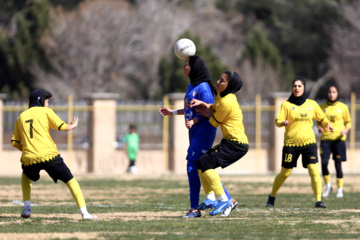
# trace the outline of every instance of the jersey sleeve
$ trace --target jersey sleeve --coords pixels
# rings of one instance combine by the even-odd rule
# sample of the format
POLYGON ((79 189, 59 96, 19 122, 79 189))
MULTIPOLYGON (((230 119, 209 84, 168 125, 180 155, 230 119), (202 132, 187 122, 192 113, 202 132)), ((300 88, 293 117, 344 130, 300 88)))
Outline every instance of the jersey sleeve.
POLYGON ((50 111, 48 113, 49 122, 50 128, 51 128, 57 131, 66 131, 67 125, 51 108, 50 111))
POLYGON ((283 103, 282 103, 279 111, 277 116, 275 120, 275 125, 278 127, 282 127, 281 123, 286 120, 286 108, 285 106, 286 102, 285 102, 283 103))
POLYGON ((19 117, 16 121, 15 126, 12 137, 11 141, 11 145, 21 151, 22 151, 22 141, 20 131, 20 126, 19 122, 20 120, 19 117))
POLYGON ((210 122, 212 126, 217 127, 221 124, 231 111, 231 107, 230 104, 225 104, 227 103, 222 102, 216 110, 215 112, 214 110, 212 117, 210 118, 210 122))
POLYGON ((343 118, 345 126, 349 128, 351 128, 351 119, 349 111, 348 106, 344 104, 343 114, 343 118))
POLYGON ((314 101, 313 102, 314 118, 319 124, 321 124, 322 127, 325 127, 328 122, 329 124, 329 121, 325 114, 318 104, 314 101))

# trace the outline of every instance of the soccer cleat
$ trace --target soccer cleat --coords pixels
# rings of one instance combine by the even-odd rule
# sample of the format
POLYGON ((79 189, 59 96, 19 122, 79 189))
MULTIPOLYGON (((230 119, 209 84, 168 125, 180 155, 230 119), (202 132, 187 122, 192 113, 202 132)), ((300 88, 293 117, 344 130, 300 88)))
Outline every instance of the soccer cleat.
POLYGON ((222 212, 227 208, 231 206, 232 206, 232 200, 230 199, 226 201, 219 201, 214 210, 209 213, 212 216, 216 215, 222 212))
POLYGON ((315 205, 316 208, 327 208, 327 205, 325 204, 321 201, 317 201, 315 205))
POLYGON ((29 218, 31 215, 31 206, 24 206, 23 210, 21 214, 21 217, 24 218, 29 218))
POLYGON ((269 194, 268 199, 266 205, 266 207, 269 207, 274 208, 275 202, 275 197, 273 197, 270 195, 269 194))
POLYGON ((343 198, 343 193, 342 189, 338 189, 336 194, 336 198, 343 198))
POLYGON ((232 205, 225 209, 221 215, 221 217, 225 217, 229 216, 232 211, 236 208, 238 204, 236 200, 233 198, 232 199, 232 205))
POLYGON ((201 217, 201 212, 198 210, 194 209, 190 209, 188 213, 181 218, 194 218, 201 217))
POLYGON ((211 200, 207 198, 200 204, 200 205, 195 208, 195 209, 200 210, 210 209, 211 207, 211 209, 215 208, 217 204, 217 200, 211 200))
POLYGON ((91 214, 82 214, 82 219, 96 219, 99 218, 95 215, 91 214))
POLYGON ((332 189, 331 185, 330 187, 326 187, 325 191, 322 193, 322 197, 327 198, 325 197, 329 197, 328 196, 332 190, 332 189))

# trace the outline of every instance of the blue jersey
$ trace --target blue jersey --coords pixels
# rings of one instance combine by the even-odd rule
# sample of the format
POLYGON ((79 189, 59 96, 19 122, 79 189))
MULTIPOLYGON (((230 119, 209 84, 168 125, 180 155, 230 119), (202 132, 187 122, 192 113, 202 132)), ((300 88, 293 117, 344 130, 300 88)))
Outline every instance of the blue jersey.
POLYGON ((190 144, 188 149, 188 153, 186 159, 189 160, 197 161, 201 155, 211 148, 216 136, 216 128, 211 125, 208 118, 197 114, 194 107, 192 110, 189 106, 191 100, 195 98, 204 102, 214 104, 214 98, 210 87, 207 82, 203 82, 196 86, 189 84, 184 99, 184 112, 185 120, 191 120, 196 117, 198 118, 199 122, 193 125, 189 132, 189 140, 190 144))

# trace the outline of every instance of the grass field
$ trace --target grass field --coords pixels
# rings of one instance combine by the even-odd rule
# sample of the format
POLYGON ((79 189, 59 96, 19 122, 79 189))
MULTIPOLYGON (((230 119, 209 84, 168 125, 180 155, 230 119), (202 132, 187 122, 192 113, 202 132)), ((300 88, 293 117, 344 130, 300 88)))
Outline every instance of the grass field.
MULTIPOLYGON (((88 205, 88 211, 99 216, 98 220, 82 220, 78 210, 66 186, 61 182, 55 185, 43 172, 42 177, 38 182, 33 183, 32 198, 32 216, 28 219, 22 219, 20 215, 22 208, 20 178, 0 178, 0 239, 188 239, 360 239, 360 176, 353 175, 345 176, 344 199, 336 199, 334 191, 324 202, 329 205, 327 209, 315 209, 309 176, 293 174, 285 183, 278 193, 275 209, 266 208, 265 204, 275 175, 243 176, 223 176, 222 180, 229 191, 239 203, 239 207, 226 219, 219 216, 212 217, 208 215, 209 211, 203 211, 203 217, 195 219, 184 219, 180 217, 188 211, 189 204, 187 180, 185 176, 171 175, 150 177, 129 175, 109 177, 90 176, 81 176, 77 178, 81 186, 88 205)), ((201 200, 205 197, 202 193, 201 200)))

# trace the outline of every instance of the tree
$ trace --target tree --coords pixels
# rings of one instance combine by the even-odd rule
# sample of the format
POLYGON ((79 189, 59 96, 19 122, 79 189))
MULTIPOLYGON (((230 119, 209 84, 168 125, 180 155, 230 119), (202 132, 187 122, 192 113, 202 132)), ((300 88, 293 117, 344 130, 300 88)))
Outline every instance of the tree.
POLYGON ((14 98, 27 98, 29 92, 31 87, 31 83, 32 79, 28 67, 33 61, 37 61, 44 62, 43 54, 42 50, 38 47, 38 43, 48 24, 49 14, 49 3, 45 0, 30 0, 24 6, 24 1, 16 1, 15 3, 18 8, 22 9, 15 14, 10 22, 14 23, 7 29, 0 29, 0 78, 5 81, 1 81, 0 86, 1 91, 7 93, 14 98))
MULTIPOLYGON (((272 1, 264 0, 255 0, 251 1, 243 0, 231 0, 223 10, 235 9, 245 15, 245 27, 249 32, 254 27, 260 25, 264 27, 267 36, 276 46, 279 50, 284 63, 290 61, 294 68, 295 74, 311 79, 318 79, 328 70, 329 66, 327 65, 328 53, 331 48, 331 42, 330 31, 332 27, 341 17, 336 8, 337 5, 335 0, 320 0, 316 1, 312 0, 295 1, 277 0, 272 1)), ((221 7, 223 1, 219 0, 217 6, 221 7)))
POLYGON ((294 77, 292 66, 290 62, 283 64, 278 48, 268 39, 260 28, 253 28, 246 41, 246 47, 243 53, 239 70, 244 82, 244 90, 240 97, 250 98, 254 98, 256 94, 265 94, 271 91, 275 91, 288 90, 291 84, 291 81, 294 77))
MULTIPOLYGON (((50 90, 57 90, 59 99, 67 99, 67 95, 71 94, 78 98, 85 98, 90 92, 119 92, 122 99, 147 99, 160 98, 159 93, 165 92, 160 89, 159 64, 162 58, 169 59, 174 58, 173 45, 181 34, 188 30, 201 38, 207 45, 202 53, 205 57, 208 52, 222 57, 222 62, 231 68, 236 65, 243 48, 243 35, 233 32, 241 27, 239 18, 235 16, 230 24, 228 20, 229 16, 217 10, 206 1, 195 1, 192 8, 188 0, 184 7, 183 2, 179 0, 138 1, 134 4, 127 1, 85 1, 79 5, 77 9, 66 13, 59 7, 52 12, 52 22, 51 29, 42 39, 41 46, 55 71, 48 71, 42 67, 35 64, 32 68, 32 72, 37 78, 36 86, 41 86, 50 90)), ((224 69, 215 57, 208 57, 207 62, 209 64, 214 61, 211 71, 220 71, 216 68, 224 69)), ((178 76, 182 75, 182 64, 175 66, 163 64, 163 70, 170 67, 179 71, 178 76)), ((213 73, 213 77, 217 78, 219 74, 213 73)), ((181 85, 175 88, 185 89, 181 85)))
POLYGON ((351 92, 355 92, 360 96, 360 87, 359 83, 360 75, 360 24, 360 2, 358 1, 350 5, 340 5, 339 10, 346 21, 338 23, 332 33, 333 48, 330 52, 330 56, 329 63, 333 73, 333 77, 339 87, 339 92, 342 96, 349 97, 351 92))

